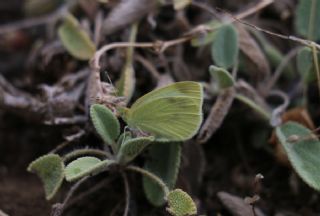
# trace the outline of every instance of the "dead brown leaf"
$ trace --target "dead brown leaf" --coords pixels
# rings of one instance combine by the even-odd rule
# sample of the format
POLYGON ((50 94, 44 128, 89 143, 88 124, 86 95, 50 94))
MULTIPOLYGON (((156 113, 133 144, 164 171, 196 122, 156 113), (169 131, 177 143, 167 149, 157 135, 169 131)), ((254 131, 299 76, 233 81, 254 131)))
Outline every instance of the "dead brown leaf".
POLYGON ((270 67, 268 62, 262 50, 257 43, 245 28, 243 25, 239 24, 235 24, 236 27, 238 31, 239 37, 239 43, 240 49, 245 56, 252 62, 254 66, 253 71, 258 71, 256 72, 260 74, 257 74, 258 80, 264 80, 268 77, 270 76, 270 67))
POLYGON ((235 95, 235 90, 232 86, 231 88, 226 89, 219 94, 216 101, 213 106, 207 119, 206 119, 204 124, 200 130, 197 140, 200 144, 207 142, 210 138, 216 131, 218 129, 219 129, 223 121, 228 113, 234 99, 235 95))

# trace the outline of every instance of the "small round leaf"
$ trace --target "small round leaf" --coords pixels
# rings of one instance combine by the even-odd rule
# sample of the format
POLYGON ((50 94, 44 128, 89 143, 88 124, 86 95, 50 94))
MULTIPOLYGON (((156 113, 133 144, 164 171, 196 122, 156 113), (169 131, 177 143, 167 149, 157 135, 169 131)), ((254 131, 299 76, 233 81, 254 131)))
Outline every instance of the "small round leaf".
POLYGON ((211 52, 214 63, 219 66, 227 69, 234 65, 238 57, 239 49, 238 34, 234 26, 230 24, 225 24, 227 25, 224 25, 218 29, 214 40, 212 46, 211 52))
POLYGON ((167 197, 169 208, 167 208, 167 211, 174 216, 187 216, 194 215, 197 213, 197 209, 195 204, 192 199, 187 193, 180 189, 175 189, 169 193, 168 197, 167 197))

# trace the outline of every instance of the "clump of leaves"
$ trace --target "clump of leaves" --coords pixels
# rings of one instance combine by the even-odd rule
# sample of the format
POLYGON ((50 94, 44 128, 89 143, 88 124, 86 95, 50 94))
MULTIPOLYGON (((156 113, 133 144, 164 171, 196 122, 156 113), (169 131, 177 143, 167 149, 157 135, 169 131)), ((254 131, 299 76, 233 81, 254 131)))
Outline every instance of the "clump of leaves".
POLYGON ((115 107, 119 114, 128 125, 129 129, 121 133, 119 121, 114 113, 108 108, 103 105, 95 104, 91 106, 90 111, 92 122, 97 132, 105 143, 105 150, 101 150, 79 149, 61 157, 55 154, 51 154, 41 157, 30 164, 28 170, 36 173, 43 181, 47 195, 47 199, 51 199, 56 193, 61 185, 64 178, 69 182, 76 181, 86 177, 95 175, 108 170, 112 167, 119 170, 120 174, 126 171, 134 171, 144 175, 143 182, 146 195, 150 202, 157 206, 163 205, 167 200, 169 203, 169 212, 174 215, 180 216, 193 214, 197 211, 192 200, 186 193, 180 190, 169 192, 174 188, 180 164, 181 153, 181 149, 179 141, 184 141, 189 139, 196 134, 202 121, 202 87, 199 83, 187 81, 175 83, 153 91, 138 99, 130 108, 122 107, 115 107), (151 160, 146 162, 145 169, 131 165, 129 164, 150 145, 149 159, 151 160), (86 156, 74 158, 77 154, 77 151, 82 151, 86 156), (95 155, 90 155, 93 151, 95 155))

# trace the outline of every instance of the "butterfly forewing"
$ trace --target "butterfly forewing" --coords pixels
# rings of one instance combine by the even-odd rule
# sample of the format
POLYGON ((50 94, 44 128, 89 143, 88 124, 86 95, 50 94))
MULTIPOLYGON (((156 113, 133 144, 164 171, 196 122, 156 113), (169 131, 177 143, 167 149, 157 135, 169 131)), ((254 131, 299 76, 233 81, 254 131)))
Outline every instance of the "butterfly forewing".
POLYGON ((140 98, 132 105, 131 110, 139 109, 140 106, 145 104, 152 100, 158 99, 159 98, 174 97, 183 96, 187 96, 191 98, 199 99, 203 100, 198 96, 201 95, 202 97, 202 88, 200 84, 196 82, 190 81, 185 81, 183 82, 178 82, 152 91, 146 94, 140 98))
POLYGON ((202 121, 202 89, 201 85, 195 82, 179 82, 154 91, 140 98, 132 107, 129 111, 127 117, 127 122, 130 127, 137 128, 143 131, 150 133, 155 136, 158 141, 180 141, 190 139, 197 132, 202 121))

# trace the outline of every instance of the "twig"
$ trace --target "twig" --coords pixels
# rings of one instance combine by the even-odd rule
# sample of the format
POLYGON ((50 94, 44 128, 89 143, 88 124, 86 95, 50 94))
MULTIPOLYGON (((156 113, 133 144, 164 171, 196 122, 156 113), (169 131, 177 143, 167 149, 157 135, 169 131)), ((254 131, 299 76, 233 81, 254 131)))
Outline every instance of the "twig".
POLYGON ((56 117, 53 119, 45 120, 44 123, 46 125, 60 125, 77 124, 82 124, 86 123, 88 119, 87 116, 83 115, 75 115, 77 116, 69 117, 56 117))
MULTIPOLYGON (((189 41, 195 37, 199 32, 203 32, 204 29, 202 25, 196 27, 189 33, 179 38, 167 41, 145 42, 127 43, 129 42, 117 42, 110 44, 104 46, 97 51, 94 56, 91 62, 91 66, 95 69, 98 70, 100 69, 99 65, 100 59, 103 54, 109 50, 116 48, 124 48, 128 47, 143 48, 152 48, 156 50, 161 53, 162 53, 168 48, 175 45, 183 43, 189 41), (201 27, 202 26, 202 28, 198 28, 201 27)), ((273 0, 267 0, 262 3, 257 5, 254 9, 251 9, 241 14, 236 17, 229 13, 224 10, 220 9, 219 10, 230 15, 234 20, 239 22, 242 23, 246 23, 243 21, 239 19, 250 15, 258 10, 260 10, 273 2, 273 0)), ((204 30, 208 31, 211 30, 207 28, 204 30)), ((255 26, 251 24, 250 24, 248 25, 255 26)), ((267 30, 262 30, 265 31, 267 30)))
POLYGON ((159 52, 159 53, 163 53, 166 49, 172 46, 186 42, 192 39, 194 35, 188 35, 172 40, 166 41, 146 42, 138 42, 134 43, 126 42, 117 42, 106 45, 99 49, 95 54, 91 62, 91 68, 92 66, 95 70, 99 70, 100 68, 99 64, 101 56, 106 52, 113 49, 118 48, 125 48, 129 47, 142 48, 152 48, 159 52))
POLYGON ((68 11, 69 6, 65 5, 59 9, 52 13, 51 14, 40 17, 32 18, 12 23, 5 24, 1 26, 0 27, 0 35, 3 34, 21 29, 33 27, 46 24, 51 22, 55 22, 67 13, 68 11))
POLYGON ((130 202, 130 189, 127 176, 126 173, 122 172, 121 174, 124 182, 125 190, 126 198, 126 202, 124 203, 126 203, 124 212, 123 216, 127 216, 129 212, 130 202))
POLYGON ((263 0, 258 3, 258 4, 251 8, 237 15, 236 14, 237 19, 244 19, 244 18, 249 16, 264 8, 268 6, 274 2, 274 0, 263 0))
POLYGON ((193 0, 191 4, 192 5, 201 9, 207 12, 215 17, 219 20, 222 20, 222 16, 213 8, 206 4, 201 2, 196 2, 198 1, 193 0))
POLYGON ((263 29, 250 23, 244 21, 233 15, 229 12, 225 10, 218 8, 216 9, 227 14, 236 21, 242 24, 250 27, 256 30, 267 34, 270 35, 287 40, 293 41, 309 47, 312 48, 314 45, 319 51, 320 49, 320 45, 313 41, 308 40, 297 37, 296 36, 279 34, 280 33, 275 33, 271 31, 263 29))

